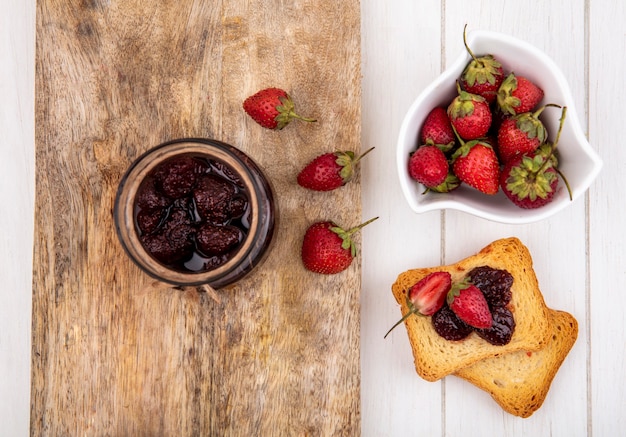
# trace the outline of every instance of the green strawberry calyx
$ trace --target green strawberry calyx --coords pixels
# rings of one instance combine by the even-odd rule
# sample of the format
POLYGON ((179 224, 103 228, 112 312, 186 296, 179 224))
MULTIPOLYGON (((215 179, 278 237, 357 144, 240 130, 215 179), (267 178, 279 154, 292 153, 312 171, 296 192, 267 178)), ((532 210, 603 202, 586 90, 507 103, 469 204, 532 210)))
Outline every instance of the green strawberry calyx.
POLYGON ((534 202, 537 198, 545 199, 552 190, 551 185, 558 176, 562 178, 565 184, 571 201, 572 195, 570 186, 566 178, 561 171, 557 168, 558 161, 555 155, 556 148, 559 141, 566 116, 567 111, 567 107, 563 107, 558 130, 555 140, 552 144, 547 143, 534 154, 522 156, 520 162, 512 167, 506 181, 506 189, 521 199, 529 199, 534 202))
POLYGON ((455 298, 456 298, 460 295, 462 291, 468 288, 473 285, 468 277, 466 277, 461 281, 453 284, 452 287, 448 293, 446 299, 448 305, 451 305, 455 298))
POLYGON ((459 187, 461 182, 457 176, 450 172, 446 177, 446 179, 441 184, 434 187, 427 187, 423 194, 427 193, 429 191, 433 191, 439 193, 446 193, 450 192, 459 187))
POLYGON ((454 99, 448 110, 448 115, 453 119, 466 117, 473 114, 476 102, 487 102, 483 97, 466 91, 461 88, 459 81, 456 82, 458 95, 454 99))
POLYGON ((523 156, 518 164, 512 167, 506 181, 507 190, 521 200, 526 199, 534 201, 538 198, 545 199, 552 190, 551 183, 558 177, 556 172, 547 170, 554 168, 550 160, 543 155, 538 154, 533 156, 523 156))
POLYGON ((537 138, 539 140, 539 144, 543 144, 547 140, 548 134, 547 130, 542 122, 539 118, 545 109, 549 107, 556 107, 561 108, 561 105, 551 104, 546 104, 538 109, 534 112, 528 112, 517 115, 513 117, 516 122, 516 128, 525 133, 529 139, 537 138))
POLYGON ((462 77, 468 85, 473 86, 477 83, 480 84, 488 83, 493 85, 497 82, 497 77, 501 74, 500 69, 502 65, 490 54, 478 57, 475 55, 469 47, 466 37, 466 31, 467 25, 465 25, 463 35, 463 41, 466 49, 472 59, 468 64, 462 74, 462 77))
POLYGON ((453 162, 459 158, 467 156, 473 147, 478 146, 482 146, 489 149, 493 149, 492 145, 488 142, 484 140, 480 139, 476 139, 464 143, 455 151, 451 158, 453 162))
POLYGON ((335 161, 337 165, 341 167, 340 174, 344 184, 351 180, 353 178, 355 171, 357 165, 361 159, 374 149, 374 147, 371 147, 360 155, 361 156, 356 157, 355 153, 351 151, 341 151, 335 152, 336 159, 335 161))
POLYGON ((481 145, 489 149, 493 149, 492 145, 484 139, 479 138, 465 142, 459 135, 454 126, 452 126, 454 133, 460 144, 460 145, 451 156, 451 161, 452 163, 461 157, 466 157, 469 153, 472 148, 477 145, 481 145))
POLYGON ((511 72, 503 81, 497 92, 497 106, 504 112, 515 116, 516 112, 515 109, 521 104, 521 100, 513 95, 513 92, 518 88, 518 81, 514 72, 511 72))
POLYGON ((333 226, 328 229, 337 234, 341 238, 342 242, 341 247, 345 250, 349 250, 353 258, 357 255, 357 249, 352 239, 353 234, 357 232, 367 225, 379 218, 378 217, 374 217, 352 228, 345 230, 341 227, 337 226, 333 226))
POLYGON ((454 148, 455 144, 456 144, 454 140, 446 144, 436 144, 431 138, 427 139, 423 145, 431 145, 436 147, 440 149, 444 154, 449 152, 454 148))
POLYGON ((276 130, 281 130, 294 119, 298 119, 307 122, 314 122, 318 121, 315 119, 301 116, 295 112, 295 105, 292 99, 288 95, 284 97, 279 97, 280 105, 276 105, 275 109, 278 113, 275 118, 275 120, 277 123, 276 130))

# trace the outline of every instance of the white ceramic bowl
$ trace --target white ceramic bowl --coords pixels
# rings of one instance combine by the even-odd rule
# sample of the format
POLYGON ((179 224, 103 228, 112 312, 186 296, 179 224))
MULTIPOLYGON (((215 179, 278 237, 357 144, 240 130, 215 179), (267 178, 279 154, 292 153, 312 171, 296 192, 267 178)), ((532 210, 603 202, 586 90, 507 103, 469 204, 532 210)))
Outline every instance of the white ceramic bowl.
MULTIPOLYGON (((441 209, 455 209, 497 222, 515 224, 531 223, 544 219, 564 209, 584 193, 601 170, 602 161, 587 141, 580 124, 569 87, 563 74, 553 61, 542 52, 527 43, 507 35, 478 30, 467 33, 467 44, 476 55, 491 54, 502 63, 506 75, 512 71, 538 84, 545 92, 544 98, 540 105, 551 103, 567 106, 567 115, 558 145, 559 167, 569 182, 572 193, 572 201, 564 184, 560 181, 558 190, 552 202, 540 208, 529 210, 521 209, 508 200, 501 190, 496 196, 488 196, 464 185, 449 193, 424 192, 424 187, 410 178, 407 170, 410 153, 418 147, 418 136, 423 122, 430 110, 437 106, 447 106, 456 94, 456 81, 471 58, 465 51, 454 63, 422 92, 409 109, 401 125, 397 147, 397 167, 403 193, 412 210, 418 213, 441 209)), ((561 110, 557 108, 547 108, 541 117, 550 134, 549 140, 553 141, 558 128, 561 110)))

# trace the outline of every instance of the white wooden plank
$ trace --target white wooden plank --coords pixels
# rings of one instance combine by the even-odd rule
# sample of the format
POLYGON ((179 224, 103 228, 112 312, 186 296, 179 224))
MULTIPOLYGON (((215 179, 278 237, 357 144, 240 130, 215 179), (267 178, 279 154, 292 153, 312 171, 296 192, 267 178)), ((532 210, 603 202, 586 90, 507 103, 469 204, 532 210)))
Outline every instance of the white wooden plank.
POLYGON ((362 436, 378 436, 416 435, 417 429, 423 435, 441 435, 441 384, 426 382, 417 377, 405 329, 401 326, 384 340, 383 335, 402 314, 391 293, 391 286, 400 272, 419 265, 439 263, 440 231, 439 212, 418 216, 411 212, 402 197, 396 170, 395 149, 401 121, 412 102, 429 82, 440 73, 440 11, 438 5, 406 1, 400 7, 389 2, 365 1, 362 5, 363 96, 362 101, 362 128, 363 148, 377 147, 362 165, 362 193, 363 217, 381 216, 363 231, 363 276, 361 322, 362 436))
MULTIPOLYGON (((451 262, 495 239, 515 235, 530 248, 534 260, 536 273, 548 306, 572 313, 579 321, 581 332, 577 343, 557 376, 543 407, 528 419, 522 419, 506 414, 487 396, 477 394, 477 390, 466 388, 466 382, 452 379, 446 382, 446 429, 452 435, 535 435, 543 435, 546 429, 556 430, 559 435, 584 435, 587 425, 585 285, 586 252, 585 247, 585 205, 581 199, 568 209, 545 221, 528 225, 504 225, 491 223, 454 212, 446 214, 446 261, 451 262), (469 430, 466 424, 479 414, 481 418, 469 430), (471 410, 463 407, 467 405, 475 405, 471 410)), ((446 58, 450 63, 462 50, 462 27, 467 22, 469 29, 480 28, 508 34, 531 43, 552 57, 561 68, 573 89, 575 103, 583 110, 585 101, 584 26, 584 1, 566 2, 542 2, 522 1, 516 2, 484 1, 476 9, 476 2, 446 1, 446 58)))
POLYGON ((623 2, 595 0, 590 2, 589 25, 589 138, 604 160, 604 169, 589 193, 590 205, 590 280, 591 388, 591 415, 593 435, 626 435, 626 395, 624 390, 626 374, 626 311, 626 295, 620 289, 626 278, 625 260, 626 234, 623 227, 626 222, 626 210, 621 186, 626 169, 626 150, 623 145, 621 131, 623 127, 623 103, 626 99, 626 88, 623 83, 626 66, 626 34, 623 24, 626 14, 626 6, 623 2))
POLYGON ((0 157, 0 204, 3 208, 0 214, 0 274, 3 290, 0 294, 0 417, 2 421, 0 434, 13 436, 28 435, 30 420, 30 369, 31 345, 30 328, 32 303, 31 303, 34 189, 34 49, 35 2, 10 0, 3 4, 3 11, 0 15, 0 103, 0 157))

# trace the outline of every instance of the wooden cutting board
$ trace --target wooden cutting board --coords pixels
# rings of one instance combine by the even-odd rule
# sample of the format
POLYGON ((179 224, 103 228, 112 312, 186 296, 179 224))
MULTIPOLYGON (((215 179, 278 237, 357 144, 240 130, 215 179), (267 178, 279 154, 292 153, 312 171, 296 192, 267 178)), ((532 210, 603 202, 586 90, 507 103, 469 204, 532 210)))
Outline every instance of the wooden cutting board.
POLYGON ((360 262, 334 277, 311 274, 300 265, 299 253, 302 235, 310 222, 330 218, 347 227, 361 222, 360 178, 332 193, 308 192, 295 184, 296 172, 317 154, 338 149, 360 151, 360 10, 358 1, 206 0, 38 0, 36 36, 36 202, 33 295, 32 389, 31 431, 33 435, 179 436, 184 435, 360 435, 359 309, 360 262), (164 141, 184 137, 205 137, 225 141, 247 152, 263 168, 274 186, 280 218, 272 250, 262 266, 235 286, 212 295, 197 288, 177 289, 150 279, 127 258, 116 237, 111 217, 118 182, 130 163, 144 151, 164 141), (259 127, 241 110, 246 96, 269 85, 285 88, 293 97, 301 114, 318 118, 318 123, 294 122, 278 133, 259 127))

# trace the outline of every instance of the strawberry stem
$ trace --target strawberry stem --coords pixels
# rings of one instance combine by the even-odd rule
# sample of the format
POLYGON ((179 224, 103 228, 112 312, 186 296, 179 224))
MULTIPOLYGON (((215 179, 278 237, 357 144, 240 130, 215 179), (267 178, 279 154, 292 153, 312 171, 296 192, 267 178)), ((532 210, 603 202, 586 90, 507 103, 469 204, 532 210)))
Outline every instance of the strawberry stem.
POLYGON ((285 125, 295 118, 307 122, 316 122, 317 120, 315 119, 301 116, 295 112, 295 106, 293 100, 288 96, 279 98, 282 105, 276 108, 280 114, 276 116, 277 122, 281 123, 285 123, 285 125))
POLYGON ((335 233, 343 240, 342 244, 342 248, 350 250, 352 256, 355 257, 357 252, 356 247, 353 243, 351 238, 352 234, 379 218, 375 217, 363 223, 348 230, 344 230, 344 229, 338 226, 331 227, 330 230, 335 233))
POLYGON ((456 129, 454 125, 452 124, 451 126, 454 133, 461 146, 461 147, 465 145, 465 141, 461 138, 456 129))
MULTIPOLYGON (((551 147, 550 152, 545 161, 540 168, 537 173, 538 174, 542 172, 547 166, 550 162, 550 159, 554 153, 557 147, 560 137, 566 116, 567 110, 566 106, 562 108, 562 113, 561 117, 559 121, 559 128, 557 132, 556 138, 551 147)), ((555 170, 562 179, 567 189, 569 195, 570 201, 574 199, 572 193, 568 180, 558 167, 554 167, 555 170)))
POLYGON ((473 59, 474 61, 479 62, 476 57, 472 51, 469 47, 467 43, 466 35, 467 23, 466 23, 464 27, 463 34, 463 41, 466 49, 469 54, 473 59))
POLYGON ((557 172, 564 182, 568 191, 570 201, 574 199, 573 198, 571 188, 567 179, 563 173, 561 172, 559 168, 555 168, 556 173, 557 172))
POLYGON ((379 218, 378 216, 373 218, 372 218, 361 224, 348 230, 347 233, 350 235, 354 233, 372 222, 379 218))
POLYGON ((355 164, 359 161, 365 156, 372 151, 375 147, 372 147, 368 149, 355 159, 354 162, 355 164))
POLYGON ((564 123, 566 117, 567 107, 562 107, 562 113, 561 117, 559 121, 559 126, 555 140, 551 147, 550 152, 542 166, 539 169, 537 173, 538 174, 545 170, 545 169, 550 162, 550 159, 554 153, 558 144, 564 123))
POLYGON ((344 182, 344 184, 351 180, 354 175, 355 169, 360 160, 366 155, 374 149, 374 147, 372 147, 359 156, 355 157, 354 152, 350 151, 344 151, 336 152, 335 154, 337 157, 336 163, 341 167, 340 175, 344 182))
POLYGON ((315 119, 301 116, 298 114, 292 111, 290 111, 289 114, 290 118, 294 118, 307 122, 316 122, 317 120, 315 119))
POLYGON ((402 323, 410 316, 413 314, 418 314, 417 310, 414 306, 411 310, 411 307, 410 310, 399 320, 388 330, 384 337, 384 339, 388 336, 390 332, 402 323))
POLYGON ((541 107, 535 112, 533 113, 533 117, 536 118, 538 118, 543 111, 548 107, 554 107, 563 108, 559 105, 550 103, 551 104, 547 104, 541 107))

